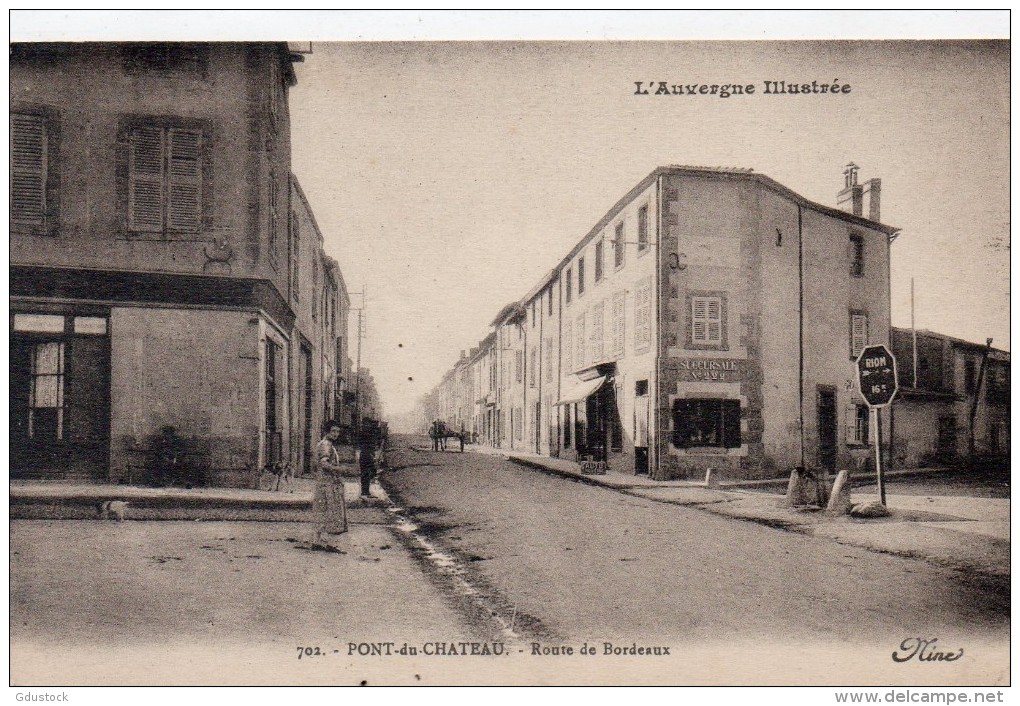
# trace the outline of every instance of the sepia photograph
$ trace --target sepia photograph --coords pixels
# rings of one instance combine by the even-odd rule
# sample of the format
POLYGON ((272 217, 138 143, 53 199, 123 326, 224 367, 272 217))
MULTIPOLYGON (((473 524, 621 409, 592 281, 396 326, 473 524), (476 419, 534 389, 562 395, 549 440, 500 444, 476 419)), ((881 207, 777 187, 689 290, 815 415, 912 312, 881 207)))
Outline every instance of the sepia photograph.
POLYGON ((9 683, 26 694, 77 686, 526 686, 827 687, 837 702, 938 702, 947 686, 973 703, 1000 702, 1010 677, 1010 52, 1008 12, 553 12, 12 11, 9 59, 9 683))

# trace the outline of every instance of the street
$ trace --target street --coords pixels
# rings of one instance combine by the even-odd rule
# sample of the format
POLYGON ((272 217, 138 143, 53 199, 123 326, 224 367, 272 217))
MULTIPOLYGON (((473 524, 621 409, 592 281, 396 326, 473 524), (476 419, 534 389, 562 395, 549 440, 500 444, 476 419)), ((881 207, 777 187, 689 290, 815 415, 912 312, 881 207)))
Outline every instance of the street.
POLYGON ((11 521, 11 680, 24 684, 464 684, 468 683, 873 684, 1008 683, 1009 595, 999 585, 918 559, 904 558, 544 474, 491 454, 428 451, 424 439, 395 436, 382 479, 390 497, 358 511, 350 532, 334 539, 338 552, 309 551, 310 522, 19 520, 11 521), (908 652, 919 642, 963 657, 956 661, 893 660, 894 651, 908 652), (404 644, 419 647, 417 657, 390 654, 404 644))
POLYGON ((333 541, 342 554, 303 550, 302 542, 311 536, 311 524, 282 522, 105 522, 68 520, 11 522, 11 672, 14 683, 109 684, 355 684, 361 682, 416 683, 421 667, 407 661, 386 665, 348 655, 348 644, 371 640, 462 640, 486 636, 459 616, 450 601, 419 572, 415 564, 384 525, 357 525, 333 541), (323 653, 298 657, 298 646, 323 653))
POLYGON ((922 562, 878 553, 573 482, 531 470, 492 455, 429 452, 422 444, 390 453, 391 470, 384 478, 392 498, 416 518, 421 530, 451 550, 518 616, 517 625, 538 635, 566 639, 643 639, 695 642, 753 638, 765 641, 863 641, 893 647, 907 636, 937 636, 945 643, 978 637, 1002 640, 1008 637, 1009 597, 969 583, 966 576, 922 562))

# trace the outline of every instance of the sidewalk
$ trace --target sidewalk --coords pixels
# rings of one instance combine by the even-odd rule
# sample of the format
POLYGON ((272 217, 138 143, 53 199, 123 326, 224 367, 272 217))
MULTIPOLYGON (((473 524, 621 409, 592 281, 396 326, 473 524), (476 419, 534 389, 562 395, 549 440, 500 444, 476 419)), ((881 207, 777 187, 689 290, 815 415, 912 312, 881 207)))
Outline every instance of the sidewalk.
MULTIPOLYGON (((870 519, 830 516, 825 511, 786 507, 785 502, 785 481, 772 481, 764 483, 721 482, 719 488, 709 488, 697 481, 662 481, 610 471, 602 475, 584 475, 576 462, 542 456, 533 453, 470 445, 465 451, 500 456, 519 464, 584 483, 606 487, 650 500, 695 508, 714 513, 880 552, 921 559, 950 568, 978 573, 996 579, 1010 577, 1010 501, 1006 499, 955 496, 886 494, 890 517, 870 519)), ((857 492, 852 494, 854 503, 878 499, 875 495, 857 492)))
MULTIPOLYGON (((315 482, 307 478, 295 478, 293 492, 279 492, 234 488, 164 488, 103 484, 69 483, 54 481, 12 481, 9 486, 10 519, 100 519, 100 506, 104 501, 119 500, 129 503, 124 518, 132 520, 181 520, 313 522, 312 503, 315 482)), ((349 479, 344 484, 350 522, 354 524, 379 524, 387 521, 383 497, 377 485, 372 486, 373 499, 368 502, 359 496, 360 487, 357 480, 349 479)))

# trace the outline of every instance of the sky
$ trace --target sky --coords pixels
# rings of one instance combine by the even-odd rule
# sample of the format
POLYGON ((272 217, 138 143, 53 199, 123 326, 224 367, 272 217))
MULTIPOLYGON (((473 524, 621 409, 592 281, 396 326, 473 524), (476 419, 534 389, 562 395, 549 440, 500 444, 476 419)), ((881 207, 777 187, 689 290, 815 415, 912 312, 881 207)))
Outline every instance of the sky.
POLYGON ((915 280, 916 326, 1009 349, 1009 52, 1007 43, 827 42, 501 42, 399 42, 317 43, 297 70, 298 84, 291 92, 293 166, 323 229, 326 251, 338 259, 351 292, 366 289, 363 364, 372 368, 387 413, 403 413, 438 382, 460 354, 488 334, 490 321, 504 305, 523 296, 630 188, 658 166, 669 164, 751 167, 814 201, 834 207, 848 161, 861 166, 860 179, 882 178, 882 221, 903 230, 892 248, 892 318, 895 326, 910 326, 910 281, 915 280), (634 81, 757 84, 755 96, 637 96, 634 81), (850 84, 848 95, 762 96, 764 80, 850 84))
POLYGON ((910 326, 910 282, 915 279, 916 326, 1009 349, 1009 43, 873 41, 878 38, 1009 37, 1008 12, 679 12, 191 11, 11 11, 12 40, 128 39, 310 41, 311 52, 296 68, 298 83, 291 91, 292 166, 315 212, 329 254, 339 260, 354 306, 365 306, 362 364, 371 368, 387 414, 402 413, 433 387, 461 354, 487 335, 492 318, 506 304, 523 296, 628 190, 659 165, 676 164, 753 168, 819 204, 833 205, 848 161, 861 165, 860 179, 882 178, 882 221, 903 230, 892 247, 892 319, 895 326, 910 326), (634 82, 756 84, 755 96, 636 96, 634 82), (762 96, 763 81, 834 83, 851 85, 848 95, 762 96), (821 37, 871 38, 867 41, 745 41, 821 37), (481 38, 511 41, 425 41, 481 38), (693 42, 704 37, 744 41, 693 42))

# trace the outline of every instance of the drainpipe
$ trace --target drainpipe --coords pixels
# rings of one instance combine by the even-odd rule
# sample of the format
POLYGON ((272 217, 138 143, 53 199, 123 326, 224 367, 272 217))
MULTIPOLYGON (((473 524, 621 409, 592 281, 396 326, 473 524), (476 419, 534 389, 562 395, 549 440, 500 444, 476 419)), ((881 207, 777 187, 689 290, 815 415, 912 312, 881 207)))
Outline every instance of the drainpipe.
POLYGON ((650 444, 650 448, 653 452, 649 461, 649 478, 661 478, 660 460, 661 456, 661 437, 660 403, 662 398, 661 371, 661 348, 663 337, 661 322, 661 280, 663 275, 661 257, 661 242, 663 235, 663 217, 664 205, 662 199, 662 174, 656 179, 656 202, 658 206, 656 229, 654 266, 655 270, 655 302, 656 320, 654 364, 655 372, 655 392, 653 406, 653 419, 649 421, 649 432, 654 431, 654 443, 650 444))
POLYGON ((800 447, 800 468, 806 468, 804 426, 804 296, 804 268, 803 245, 803 211, 802 206, 798 205, 798 263, 799 285, 798 326, 799 351, 798 356, 799 370, 798 374, 799 386, 799 425, 800 447))

